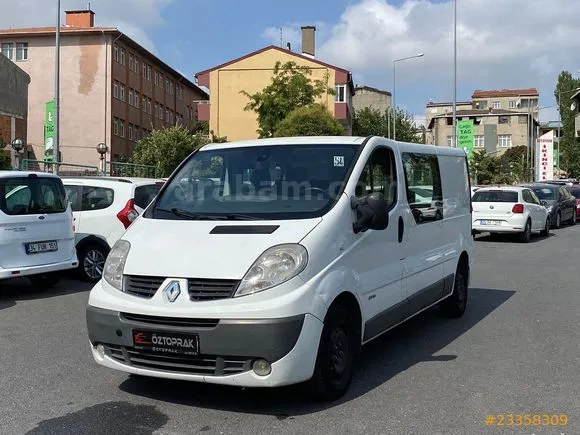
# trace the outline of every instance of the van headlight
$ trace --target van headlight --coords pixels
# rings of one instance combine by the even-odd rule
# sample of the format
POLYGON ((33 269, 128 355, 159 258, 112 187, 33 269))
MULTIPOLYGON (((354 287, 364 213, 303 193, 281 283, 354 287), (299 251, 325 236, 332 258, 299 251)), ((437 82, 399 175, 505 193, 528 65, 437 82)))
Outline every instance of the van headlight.
POLYGON ((253 264, 243 278, 234 296, 235 297, 247 295, 263 291, 283 283, 296 276, 303 271, 307 264, 308 260, 308 254, 306 249, 302 245, 296 244, 282 244, 270 248, 263 253, 253 264))
POLYGON ((125 240, 118 240, 109 253, 106 260, 103 272, 103 277, 105 281, 118 290, 122 291, 123 287, 123 273, 127 256, 131 246, 129 242, 125 240))

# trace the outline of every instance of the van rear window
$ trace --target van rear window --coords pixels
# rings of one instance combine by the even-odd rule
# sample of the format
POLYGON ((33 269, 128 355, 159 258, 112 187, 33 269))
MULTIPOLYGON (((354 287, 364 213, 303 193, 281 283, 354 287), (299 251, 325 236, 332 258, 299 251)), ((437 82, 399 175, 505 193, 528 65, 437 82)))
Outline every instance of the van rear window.
POLYGON ((59 179, 44 177, 10 177, 10 178, 0 178, 0 210, 7 215, 23 215, 53 213, 61 213, 67 210, 67 203, 65 191, 61 181, 59 179))
POLYGON ((516 191, 499 190, 485 191, 478 190, 474 194, 472 198, 472 202, 488 202, 511 203, 518 203, 518 192, 516 191))

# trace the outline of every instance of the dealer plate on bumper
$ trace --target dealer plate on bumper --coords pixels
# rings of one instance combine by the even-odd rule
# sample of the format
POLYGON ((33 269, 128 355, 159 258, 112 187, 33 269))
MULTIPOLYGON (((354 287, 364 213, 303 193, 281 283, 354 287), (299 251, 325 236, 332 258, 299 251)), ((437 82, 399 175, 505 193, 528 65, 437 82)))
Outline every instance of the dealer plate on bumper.
POLYGON ((199 338, 197 334, 185 334, 161 331, 133 330, 133 336, 134 348, 137 349, 169 354, 192 355, 199 355, 199 338))

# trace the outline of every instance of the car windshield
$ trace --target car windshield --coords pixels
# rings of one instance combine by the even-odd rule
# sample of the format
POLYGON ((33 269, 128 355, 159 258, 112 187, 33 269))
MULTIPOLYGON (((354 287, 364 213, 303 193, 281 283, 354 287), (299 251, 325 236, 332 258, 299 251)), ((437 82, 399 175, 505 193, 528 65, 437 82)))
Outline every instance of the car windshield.
POLYGON ((60 179, 45 177, 11 177, 9 178, 0 178, 0 210, 8 215, 23 215, 53 213, 62 213, 67 209, 66 193, 60 179))
POLYGON ((472 202, 488 202, 511 203, 518 203, 518 191, 498 190, 479 190, 474 193, 472 198, 472 202))
POLYGON ((315 144, 303 145, 258 146, 209 150, 195 153, 168 183, 166 188, 159 194, 152 212, 152 218, 173 219, 287 219, 320 217, 331 208, 339 194, 358 149, 358 145, 337 145, 315 144))
POLYGON ((540 200, 556 200, 557 198, 558 193, 558 189, 554 189, 545 187, 547 188, 534 188, 532 189, 536 195, 540 200))

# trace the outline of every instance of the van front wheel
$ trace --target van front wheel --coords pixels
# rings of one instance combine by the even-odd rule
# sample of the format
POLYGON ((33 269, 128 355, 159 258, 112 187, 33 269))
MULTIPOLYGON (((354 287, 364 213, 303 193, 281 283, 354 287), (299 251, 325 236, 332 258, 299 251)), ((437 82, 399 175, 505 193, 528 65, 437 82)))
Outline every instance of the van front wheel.
POLYGON ((442 301, 441 306, 444 312, 448 317, 455 318, 462 316, 466 309, 468 296, 468 284, 467 271, 464 265, 460 263, 455 274, 453 293, 449 297, 442 301))
POLYGON ((320 341, 314 373, 309 385, 314 398, 321 401, 330 401, 338 399, 348 390, 354 371, 356 348, 356 332, 355 321, 350 311, 340 305, 333 305, 329 310, 325 319, 320 341))

